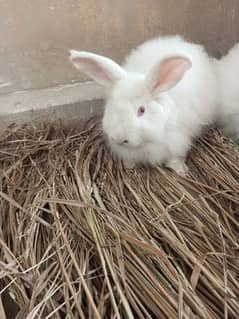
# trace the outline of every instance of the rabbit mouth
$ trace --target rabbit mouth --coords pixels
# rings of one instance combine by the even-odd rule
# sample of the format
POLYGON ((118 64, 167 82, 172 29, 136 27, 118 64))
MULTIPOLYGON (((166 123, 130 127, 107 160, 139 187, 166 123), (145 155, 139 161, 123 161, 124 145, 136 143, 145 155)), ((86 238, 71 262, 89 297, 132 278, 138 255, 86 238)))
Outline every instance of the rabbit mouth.
POLYGON ((128 150, 136 150, 140 149, 148 144, 149 144, 153 141, 152 140, 148 139, 141 139, 132 141, 132 140, 126 138, 124 139, 118 140, 108 136, 109 135, 105 135, 105 139, 108 145, 113 148, 115 149, 128 150))
POLYGON ((119 145, 125 149, 138 149, 142 147, 142 144, 140 143, 138 144, 133 144, 119 145))
POLYGON ((142 142, 134 143, 127 142, 129 143, 124 143, 120 144, 114 143, 114 147, 121 148, 119 149, 126 150, 137 150, 141 148, 146 144, 142 142))

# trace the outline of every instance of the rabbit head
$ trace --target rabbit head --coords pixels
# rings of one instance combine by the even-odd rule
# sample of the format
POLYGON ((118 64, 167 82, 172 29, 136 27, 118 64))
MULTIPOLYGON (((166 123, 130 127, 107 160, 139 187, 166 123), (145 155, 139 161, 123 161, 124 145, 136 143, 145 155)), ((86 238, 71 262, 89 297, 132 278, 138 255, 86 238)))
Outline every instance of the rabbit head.
POLYGON ((91 53, 72 50, 70 53, 70 58, 72 62, 77 68, 100 84, 108 88, 108 92, 102 124, 104 132, 108 138, 111 147, 115 151, 137 149, 154 140, 155 140, 155 134, 161 134, 164 128, 164 124, 167 120, 168 107, 164 105, 172 103, 167 94, 167 91, 174 87, 183 77, 186 71, 191 68, 191 61, 189 57, 182 55, 174 55, 168 56, 154 65, 150 71, 146 74, 126 72, 123 68, 111 59, 91 53), (156 116, 159 120, 154 120, 156 116))

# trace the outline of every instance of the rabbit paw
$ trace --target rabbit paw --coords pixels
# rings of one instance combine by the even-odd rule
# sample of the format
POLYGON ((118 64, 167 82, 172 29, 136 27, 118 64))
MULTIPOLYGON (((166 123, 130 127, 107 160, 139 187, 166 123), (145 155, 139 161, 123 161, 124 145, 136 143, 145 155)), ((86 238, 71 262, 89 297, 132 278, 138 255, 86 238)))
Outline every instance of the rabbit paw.
POLYGON ((124 161, 124 165, 125 169, 130 170, 136 167, 136 163, 133 161, 127 160, 129 161, 124 161))
POLYGON ((166 167, 173 169, 177 174, 183 177, 186 177, 189 170, 189 169, 185 162, 185 159, 181 157, 177 157, 172 159, 167 162, 166 167))

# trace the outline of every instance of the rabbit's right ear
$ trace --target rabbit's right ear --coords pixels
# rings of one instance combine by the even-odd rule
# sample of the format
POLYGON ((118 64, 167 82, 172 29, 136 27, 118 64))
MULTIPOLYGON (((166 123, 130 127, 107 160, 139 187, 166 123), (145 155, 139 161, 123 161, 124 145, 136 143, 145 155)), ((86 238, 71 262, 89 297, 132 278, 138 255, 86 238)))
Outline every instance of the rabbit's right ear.
POLYGON ((117 63, 110 59, 99 55, 94 54, 94 53, 71 50, 70 53, 70 60, 77 68, 103 86, 110 87, 120 80, 126 76, 126 71, 117 64, 117 63))

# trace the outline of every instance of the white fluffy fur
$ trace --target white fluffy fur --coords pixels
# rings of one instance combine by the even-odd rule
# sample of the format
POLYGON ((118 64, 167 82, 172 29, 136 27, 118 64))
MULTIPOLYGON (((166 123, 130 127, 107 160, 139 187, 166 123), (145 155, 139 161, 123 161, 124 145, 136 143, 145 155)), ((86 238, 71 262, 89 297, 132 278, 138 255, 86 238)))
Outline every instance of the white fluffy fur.
POLYGON ((214 68, 210 59, 202 46, 187 42, 179 36, 173 37, 159 37, 146 42, 131 52, 122 67, 128 73, 120 80, 114 82, 108 93, 103 120, 103 129, 106 134, 113 153, 123 160, 127 167, 136 163, 154 164, 164 164, 172 168, 181 174, 185 174, 186 168, 184 161, 193 139, 199 136, 203 128, 214 121, 217 104, 217 87, 214 68), (149 91, 147 80, 155 65, 164 59, 173 55, 186 56, 191 60, 192 65, 191 69, 187 70, 181 80, 172 88, 155 96, 149 91), (145 114, 141 117, 136 116, 139 105, 143 105, 147 108, 145 114), (129 144, 121 145, 113 141, 128 140, 129 144))
POLYGON ((217 67, 218 72, 218 76, 220 87, 221 98, 220 111, 218 114, 217 124, 222 130, 226 135, 232 138, 239 143, 239 85, 238 81, 239 67, 239 44, 236 44, 229 52, 229 53, 220 60, 215 62, 217 67))

